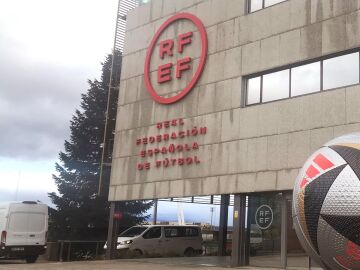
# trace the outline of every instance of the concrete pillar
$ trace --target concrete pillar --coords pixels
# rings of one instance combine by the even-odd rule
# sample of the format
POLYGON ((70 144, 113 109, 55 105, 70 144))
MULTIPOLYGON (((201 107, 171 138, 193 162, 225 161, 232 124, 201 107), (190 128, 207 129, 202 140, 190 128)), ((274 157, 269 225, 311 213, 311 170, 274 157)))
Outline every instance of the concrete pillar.
POLYGON ((231 267, 245 266, 246 261, 245 258, 246 234, 245 226, 246 204, 246 195, 235 194, 234 199, 234 214, 233 225, 232 244, 231 267))
POLYGON ((119 220, 114 218, 117 208, 117 203, 115 202, 111 202, 110 205, 109 225, 108 229, 107 246, 105 257, 107 260, 114 259, 116 256, 116 250, 117 240, 119 225, 119 220))
POLYGON ((154 201, 154 205, 153 220, 153 225, 156 225, 157 221, 157 215, 158 209, 157 211, 158 207, 158 201, 156 198, 154 201))
POLYGON ((223 194, 222 196, 221 194, 220 213, 219 231, 218 252, 218 256, 226 256, 226 250, 227 236, 228 216, 228 208, 229 204, 230 196, 229 194, 223 194))

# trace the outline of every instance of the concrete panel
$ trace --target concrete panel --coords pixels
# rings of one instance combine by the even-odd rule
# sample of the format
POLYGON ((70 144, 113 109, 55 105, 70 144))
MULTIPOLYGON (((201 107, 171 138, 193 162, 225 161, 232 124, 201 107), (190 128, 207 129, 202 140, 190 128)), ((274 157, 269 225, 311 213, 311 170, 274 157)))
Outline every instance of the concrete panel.
POLYGON ((256 175, 255 173, 249 174, 243 173, 245 174, 239 174, 237 178, 237 189, 236 191, 240 193, 252 192, 255 191, 256 175))
POLYGON ((351 123, 355 123, 360 122, 360 108, 359 104, 360 96, 360 86, 358 85, 356 86, 346 88, 346 123, 350 124, 351 123))
MULTIPOLYGON (((151 11, 150 18, 151 21, 158 19, 163 16, 163 2, 164 0, 152 0, 150 3, 151 7, 151 11)), ((166 1, 168 0, 165 0, 166 1)))
POLYGON ((217 27, 216 48, 216 50, 219 51, 230 49, 233 45, 234 39, 234 19, 218 24, 217 27))
POLYGON ((217 177, 208 177, 202 180, 203 192, 204 196, 205 195, 219 194, 219 177, 215 176, 217 177))
POLYGON ((279 190, 292 190, 294 186, 295 182, 295 180, 299 172, 299 170, 297 169, 293 169, 291 170, 282 170, 277 172, 277 178, 276 189, 279 190))
POLYGON ((328 127, 330 128, 324 128, 311 130, 310 135, 310 152, 314 152, 324 145, 327 142, 334 138, 334 131, 333 127, 328 127))
POLYGON ((261 54, 261 47, 260 42, 252 42, 254 43, 247 44, 242 47, 242 56, 243 54, 242 61, 242 71, 243 75, 251 74, 252 73, 260 70, 261 64, 261 57, 259 57, 261 54))
POLYGON ((322 50, 322 23, 317 23, 305 27, 301 29, 301 34, 300 32, 301 37, 300 46, 301 55, 301 59, 306 60, 304 59, 309 59, 321 56, 322 50))
POLYGON ((346 46, 347 48, 358 47, 360 43, 360 12, 356 11, 346 16, 346 39, 347 43, 346 46))
POLYGON ((220 194, 230 194, 235 193, 233 192, 237 190, 237 175, 223 175, 225 176, 220 176, 219 178, 220 194))
POLYGON ((169 198, 170 196, 170 182, 168 181, 164 181, 160 182, 156 182, 155 184, 156 188, 156 194, 158 198, 169 198))
POLYGON ((203 182, 201 178, 194 178, 196 179, 186 180, 185 183, 185 189, 184 196, 193 196, 193 194, 202 194, 203 192, 202 188, 203 186, 203 182))
POLYGON ((241 139, 255 137, 258 135, 259 125, 259 106, 252 106, 240 110, 240 137, 241 139))
POLYGON ((240 135, 240 109, 233 109, 231 110, 223 111, 222 114, 222 122, 221 137, 221 141, 227 141, 231 140, 238 139, 240 135))
POLYGON ((175 181, 170 181, 169 184, 170 185, 169 190, 169 196, 170 198, 179 197, 184 197, 185 193, 184 194, 185 184, 183 180, 177 180, 175 181))
POLYGON ((220 111, 227 110, 231 109, 232 101, 232 81, 231 79, 229 80, 221 81, 215 84, 215 111, 220 111))
POLYGON ((279 49, 280 47, 280 35, 276 35, 269 38, 265 39, 261 41, 261 69, 263 70, 271 68, 279 65, 279 61, 280 53, 279 49))
POLYGON ((277 177, 276 172, 272 171, 267 171, 269 172, 260 172, 256 174, 255 187, 255 191, 259 192, 262 191, 271 191, 276 189, 276 183, 277 177))
POLYGON ((211 83, 213 84, 208 84, 200 86, 198 92, 198 97, 199 95, 198 102, 198 106, 196 106, 198 115, 199 114, 204 114, 212 112, 216 111, 215 110, 215 102, 216 104, 215 93, 216 89, 215 88, 216 83, 211 83))
POLYGON ((282 3, 274 6, 270 8, 271 14, 271 34, 273 35, 281 33, 289 30, 290 29, 291 19, 291 1, 286 1, 282 3))
POLYGON ((334 18, 323 22, 322 41, 322 53, 324 54, 328 54, 333 52, 340 51, 344 50, 346 47, 346 16, 342 16, 340 17, 334 18))
POLYGON ((325 93, 321 95, 322 101, 322 115, 321 115, 323 127, 339 125, 346 123, 346 105, 345 101, 346 97, 346 93, 345 89, 336 89, 338 90, 330 91, 325 93))
POLYGON ((267 162, 267 166, 268 170, 277 170, 288 167, 287 166, 288 154, 288 134, 280 134, 282 135, 277 135, 268 137, 268 143, 267 162))
POLYGON ((289 134, 288 143, 288 158, 287 167, 290 168, 300 168, 304 163, 311 153, 310 146, 310 131, 299 131, 301 132, 297 132, 291 133, 289 134))
POLYGON ((264 104, 258 107, 258 135, 261 136, 269 135, 278 134, 279 128, 279 126, 278 128, 280 116, 279 103, 277 102, 273 102, 275 103, 264 104))
POLYGON ((241 68, 242 54, 241 47, 235 47, 237 48, 230 49, 226 51, 225 52, 224 75, 223 79, 227 79, 240 76, 242 71, 241 68))
POLYGON ((311 4, 312 0, 291 0, 290 3, 290 28, 293 29, 301 27, 306 25, 310 23, 311 17, 311 4))
POLYGON ((293 63, 299 60, 301 56, 300 51, 300 29, 297 29, 292 31, 284 33, 280 35, 279 56, 279 64, 282 65, 293 63))

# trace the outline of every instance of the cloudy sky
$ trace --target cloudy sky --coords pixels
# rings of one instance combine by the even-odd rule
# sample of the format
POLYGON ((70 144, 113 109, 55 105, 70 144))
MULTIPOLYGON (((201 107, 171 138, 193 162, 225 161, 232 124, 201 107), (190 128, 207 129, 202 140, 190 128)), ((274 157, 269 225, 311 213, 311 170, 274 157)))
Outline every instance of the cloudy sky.
POLYGON ((79 107, 80 95, 87 90, 87 80, 100 77, 101 64, 106 54, 110 52, 113 44, 117 4, 117 0, 0 0, 0 148, 0 201, 14 200, 37 199, 48 203, 47 192, 57 190, 50 175, 55 172, 54 165, 59 151, 63 149, 63 141, 69 137, 69 122, 75 109, 79 107))

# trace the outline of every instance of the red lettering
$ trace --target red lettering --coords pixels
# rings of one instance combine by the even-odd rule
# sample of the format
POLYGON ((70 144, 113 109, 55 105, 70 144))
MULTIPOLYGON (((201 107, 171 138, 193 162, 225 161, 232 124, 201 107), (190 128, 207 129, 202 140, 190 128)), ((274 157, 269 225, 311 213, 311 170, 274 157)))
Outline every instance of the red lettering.
POLYGON ((180 139, 181 138, 184 138, 185 136, 185 132, 184 131, 180 131, 178 135, 180 139))
POLYGON ((170 136, 169 134, 165 134, 164 133, 163 138, 165 141, 169 140, 170 136))
POLYGON ((148 162, 146 163, 144 163, 144 168, 148 170, 150 169, 150 163, 148 162))
POLYGON ((152 136, 150 137, 149 138, 149 143, 154 143, 155 142, 155 138, 156 137, 152 136))
POLYGON ((199 149, 199 146, 197 142, 194 142, 192 148, 194 150, 199 149))
POLYGON ((190 151, 191 149, 187 143, 186 145, 185 143, 184 148, 186 151, 190 151))
POLYGON ((141 139, 137 139, 136 141, 136 145, 140 145, 141 143, 141 139))
POLYGON ((164 126, 165 128, 169 128, 170 126, 170 121, 164 121, 164 126))
POLYGON ((184 125, 184 121, 181 117, 179 120, 179 125, 184 125))
POLYGON ((177 135, 174 131, 172 134, 171 132, 171 137, 172 139, 176 139, 177 137, 177 135))
POLYGON ((191 58, 189 57, 184 58, 179 60, 177 60, 176 74, 176 78, 178 78, 178 79, 182 77, 182 72, 190 69, 190 67, 189 63, 191 62, 191 58))
POLYGON ((178 163, 181 167, 184 163, 184 158, 179 158, 178 161, 178 163))
POLYGON ((147 144, 148 143, 148 139, 147 138, 143 138, 142 140, 143 144, 147 144))
POLYGON ((162 136, 161 135, 157 135, 156 137, 156 141, 159 142, 161 142, 162 138, 162 136))
POLYGON ((160 42, 159 45, 160 58, 163 59, 165 54, 168 54, 169 56, 173 56, 173 53, 174 41, 170 39, 169 40, 165 40, 160 42))
POLYGON ((171 164, 174 166, 176 164, 177 160, 176 158, 172 158, 171 160, 171 164))
POLYGON ((143 170, 144 167, 142 163, 141 165, 140 162, 137 166, 138 170, 143 170))
POLYGON ((142 157, 145 157, 146 155, 146 151, 144 150, 143 149, 140 153, 141 158, 142 157))
POLYGON ((161 166, 161 161, 156 160, 158 161, 156 161, 156 166, 157 168, 161 166))
POLYGON ((196 163, 196 164, 200 163, 200 161, 196 155, 194 158, 194 163, 196 163))
POLYGON ((177 126, 177 120, 175 119, 173 120, 171 120, 171 125, 173 126, 177 126))
POLYGON ((171 73, 171 69, 173 65, 172 63, 167 63, 169 64, 161 65, 158 67, 157 78, 159 84, 164 83, 172 80, 171 73))
POLYGON ((180 53, 184 52, 183 51, 184 46, 190 44, 192 41, 191 36, 192 38, 193 32, 186 32, 188 33, 180 34, 178 37, 178 52, 180 53))
POLYGON ((193 160, 193 158, 191 157, 187 157, 185 160, 186 164, 188 165, 192 164, 193 160))
POLYGON ((162 123, 160 122, 161 123, 157 123, 157 128, 160 129, 162 128, 162 123))
POLYGON ((155 155, 156 154, 160 153, 160 149, 159 148, 155 148, 154 151, 155 155))
POLYGON ((152 149, 150 149, 146 152, 148 152, 148 156, 152 156, 154 152, 152 149))
POLYGON ((201 127, 200 130, 200 134, 206 134, 207 130, 207 127, 201 127))

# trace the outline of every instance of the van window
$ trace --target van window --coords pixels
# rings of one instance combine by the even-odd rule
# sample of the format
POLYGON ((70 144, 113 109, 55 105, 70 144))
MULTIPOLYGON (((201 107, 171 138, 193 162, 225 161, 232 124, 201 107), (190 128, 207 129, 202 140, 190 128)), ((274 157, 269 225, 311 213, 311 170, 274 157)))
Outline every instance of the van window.
POLYGON ((165 237, 169 238, 176 237, 194 237, 199 236, 199 231, 197 228, 187 227, 166 227, 165 230, 165 237))
POLYGON ((154 228, 150 228, 143 236, 144 239, 149 239, 160 238, 161 236, 161 227, 152 227, 154 228))
POLYGON ((136 226, 134 227, 132 227, 126 230, 119 235, 122 237, 134 237, 139 235, 143 233, 147 228, 148 227, 144 227, 136 226))

